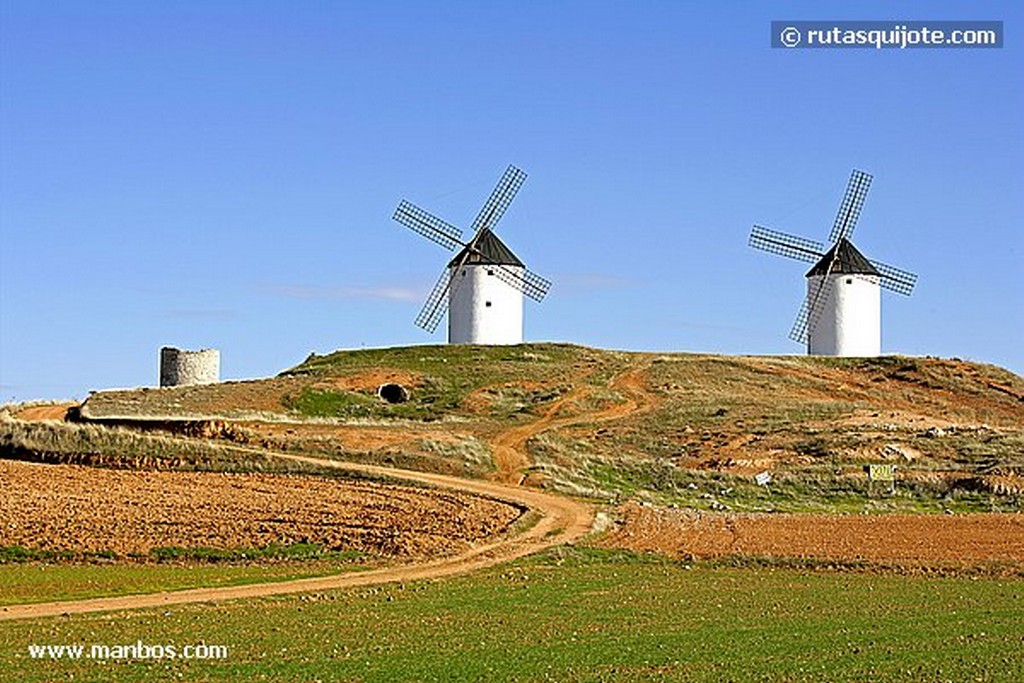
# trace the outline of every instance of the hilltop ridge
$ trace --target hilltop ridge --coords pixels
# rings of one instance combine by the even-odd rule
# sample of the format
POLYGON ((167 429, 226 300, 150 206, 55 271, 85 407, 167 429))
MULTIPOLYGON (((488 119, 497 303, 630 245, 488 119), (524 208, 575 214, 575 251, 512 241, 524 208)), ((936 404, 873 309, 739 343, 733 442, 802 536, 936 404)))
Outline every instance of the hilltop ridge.
POLYGON ((80 408, 88 420, 221 420, 218 434, 230 440, 334 458, 481 477, 504 476, 496 435, 521 424, 526 461, 517 464, 526 483, 599 499, 618 500, 634 497, 659 503, 740 510, 905 511, 1019 509, 1024 483, 1024 379, 998 367, 959 360, 889 356, 875 358, 767 357, 609 351, 564 344, 527 344, 506 347, 420 346, 314 354, 274 378, 171 389, 97 392, 80 408), (863 465, 874 463, 896 464, 900 482, 896 497, 870 497, 863 465), (377 396, 378 387, 391 382, 407 388, 409 401, 391 404, 377 396), (767 471, 775 478, 770 489, 753 485, 752 474, 767 471))

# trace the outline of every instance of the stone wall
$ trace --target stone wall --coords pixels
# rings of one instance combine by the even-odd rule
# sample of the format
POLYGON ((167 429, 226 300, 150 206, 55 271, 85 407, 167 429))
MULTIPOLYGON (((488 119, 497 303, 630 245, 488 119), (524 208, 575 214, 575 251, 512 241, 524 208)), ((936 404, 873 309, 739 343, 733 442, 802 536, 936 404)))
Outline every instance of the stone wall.
POLYGON ((219 381, 219 367, 220 355, 218 349, 205 349, 197 351, 182 350, 172 347, 163 347, 160 352, 160 386, 165 387, 215 383, 219 381))

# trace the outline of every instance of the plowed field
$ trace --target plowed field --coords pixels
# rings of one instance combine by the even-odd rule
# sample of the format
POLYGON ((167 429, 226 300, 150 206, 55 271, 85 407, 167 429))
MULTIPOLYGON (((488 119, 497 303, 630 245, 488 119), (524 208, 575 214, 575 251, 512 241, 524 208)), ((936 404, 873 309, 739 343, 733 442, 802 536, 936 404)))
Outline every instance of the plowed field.
POLYGON ((675 557, 714 557, 738 555, 847 561, 862 561, 913 566, 951 565, 975 565, 989 563, 1024 563, 1024 514, 910 515, 877 515, 713 514, 628 504, 621 509, 623 523, 600 541, 603 546, 662 553, 675 557))
POLYGON ((111 551, 122 557, 164 547, 258 548, 272 544, 313 543, 332 550, 351 550, 397 558, 421 558, 460 553, 506 530, 521 514, 519 507, 466 493, 301 476, 107 470, 68 465, 43 465, 0 460, 0 546, 18 545, 34 549, 88 553, 111 551))

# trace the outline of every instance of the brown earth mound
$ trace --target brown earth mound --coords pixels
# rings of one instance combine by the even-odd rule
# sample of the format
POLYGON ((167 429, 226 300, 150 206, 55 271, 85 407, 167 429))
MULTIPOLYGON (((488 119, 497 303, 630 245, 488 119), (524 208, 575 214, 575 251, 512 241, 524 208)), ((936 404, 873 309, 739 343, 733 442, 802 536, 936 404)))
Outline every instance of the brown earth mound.
POLYGON ((642 506, 630 503, 621 507, 622 523, 598 542, 601 546, 664 554, 678 558, 694 557, 711 558, 732 555, 784 558, 809 558, 834 561, 856 561, 917 566, 948 565, 977 565, 989 563, 1024 563, 1024 514, 906 515, 716 514, 642 506))
MULTIPOLYGON (((459 444, 462 434, 453 432, 448 428, 432 428, 428 425, 414 429, 394 427, 353 426, 345 425, 259 422, 238 422, 238 424, 257 437, 276 438, 318 438, 335 442, 352 451, 363 451, 399 447, 409 450, 417 450, 416 442, 428 438, 432 441, 459 444)), ((275 445, 272 441, 264 441, 267 448, 275 445)))
POLYGON ((34 549, 80 553, 114 552, 121 557, 163 547, 258 548, 273 544, 314 543, 331 550, 352 550, 398 558, 421 558, 458 553, 505 531, 522 514, 518 507, 465 493, 300 476, 108 470, 70 465, 44 465, 0 460, 0 546, 18 545, 34 549))
POLYGON ((423 378, 421 374, 397 370, 382 370, 367 371, 336 377, 332 377, 313 384, 314 388, 325 388, 352 391, 361 391, 375 394, 379 387, 384 384, 391 383, 399 384, 408 388, 422 386, 423 378))
POLYGON ((78 404, 70 403, 53 404, 32 406, 22 409, 14 414, 15 418, 27 421, 41 421, 50 420, 63 421, 69 409, 78 404))

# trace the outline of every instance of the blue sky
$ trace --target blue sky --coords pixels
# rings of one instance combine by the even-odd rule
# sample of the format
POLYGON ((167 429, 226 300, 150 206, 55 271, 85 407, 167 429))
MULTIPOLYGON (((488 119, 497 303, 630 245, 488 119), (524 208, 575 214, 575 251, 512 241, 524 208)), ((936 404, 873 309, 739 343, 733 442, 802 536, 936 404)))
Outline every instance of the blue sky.
POLYGON ((530 175, 497 231, 531 268, 555 282, 545 303, 526 302, 525 337, 620 349, 759 354, 801 353, 786 336, 803 294, 805 265, 749 249, 746 236, 754 222, 824 242, 853 167, 875 175, 854 240, 869 257, 916 272, 921 278, 912 298, 883 294, 883 352, 976 359, 1024 372, 1024 237, 1024 62, 1018 40, 1022 11, 1015 2, 906 3, 474 2, 68 2, 0 0, 0 401, 84 396, 91 389, 156 384, 159 346, 221 349, 223 378, 267 377, 300 361, 311 351, 444 342, 444 326, 430 336, 412 323, 449 253, 390 221, 402 197, 466 228, 508 163, 530 175), (835 19, 984 19, 1005 21, 1006 47, 992 50, 781 50, 768 47, 772 19, 835 19))

